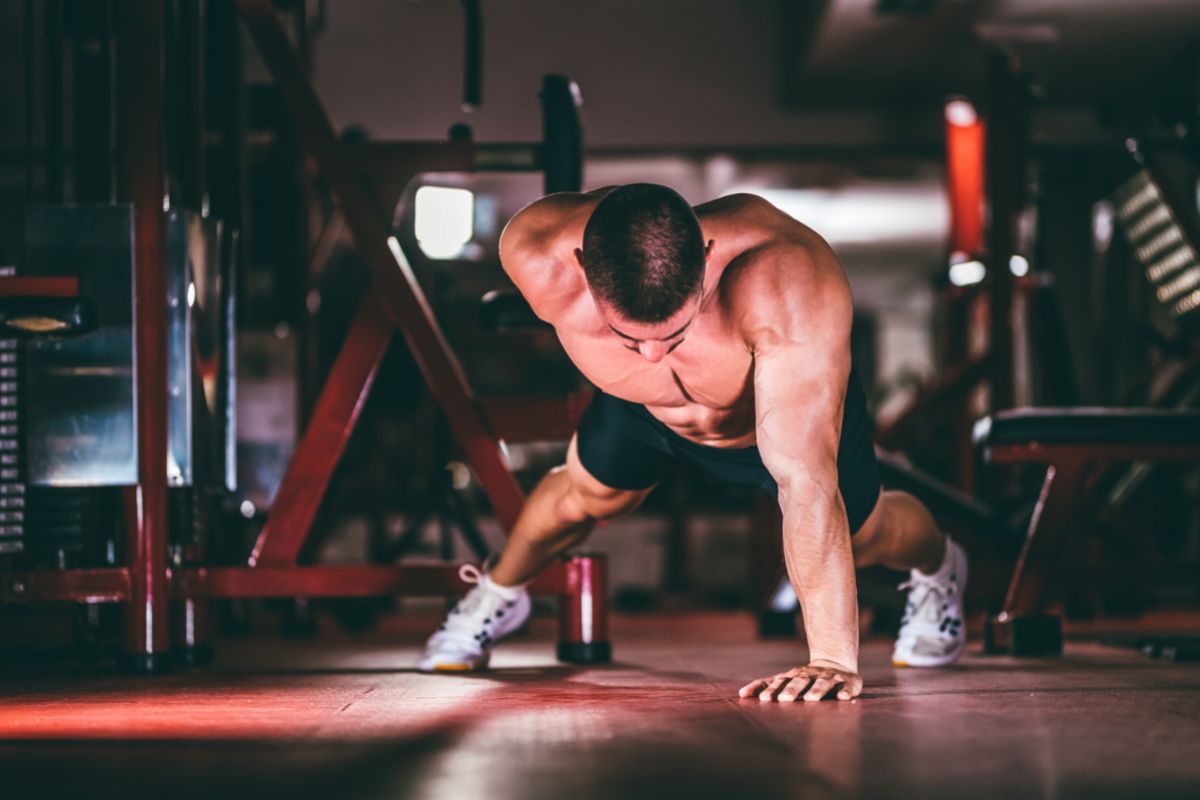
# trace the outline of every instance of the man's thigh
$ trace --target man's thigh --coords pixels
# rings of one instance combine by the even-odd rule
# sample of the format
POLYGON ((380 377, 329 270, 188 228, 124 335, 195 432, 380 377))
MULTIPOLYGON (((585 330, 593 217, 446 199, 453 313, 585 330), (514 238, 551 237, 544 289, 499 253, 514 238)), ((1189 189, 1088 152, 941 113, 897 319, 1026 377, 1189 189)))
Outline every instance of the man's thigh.
POLYGON ((568 469, 574 459, 581 478, 588 485, 615 490, 645 492, 658 483, 671 467, 674 457, 660 437, 629 403, 597 391, 580 421, 568 455, 568 469))

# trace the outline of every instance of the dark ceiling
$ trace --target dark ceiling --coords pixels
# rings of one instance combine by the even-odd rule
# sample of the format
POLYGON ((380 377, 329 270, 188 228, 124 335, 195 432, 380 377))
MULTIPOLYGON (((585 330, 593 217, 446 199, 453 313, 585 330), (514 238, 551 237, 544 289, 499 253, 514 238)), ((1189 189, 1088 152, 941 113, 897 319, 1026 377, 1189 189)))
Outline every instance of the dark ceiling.
POLYGON ((983 88, 983 67, 988 51, 1001 47, 1016 56, 1047 107, 1092 106, 1141 93, 1179 55, 1200 42, 1200 0, 923 0, 919 3, 883 3, 879 0, 781 0, 785 102, 794 107, 906 106, 938 102, 950 92, 979 96, 983 88), (887 13, 887 7, 915 7, 916 13, 887 13))

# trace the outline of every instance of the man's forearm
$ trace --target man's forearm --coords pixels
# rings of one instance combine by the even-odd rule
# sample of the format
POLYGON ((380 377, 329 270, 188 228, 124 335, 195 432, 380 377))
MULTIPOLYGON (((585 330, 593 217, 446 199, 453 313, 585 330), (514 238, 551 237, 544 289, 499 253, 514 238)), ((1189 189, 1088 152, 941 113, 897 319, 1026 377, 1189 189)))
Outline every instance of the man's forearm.
POLYGON ((783 496, 783 520, 784 552, 788 573, 801 604, 811 660, 830 661, 857 672, 859 636, 856 580, 847 517, 839 494, 832 497, 783 496))

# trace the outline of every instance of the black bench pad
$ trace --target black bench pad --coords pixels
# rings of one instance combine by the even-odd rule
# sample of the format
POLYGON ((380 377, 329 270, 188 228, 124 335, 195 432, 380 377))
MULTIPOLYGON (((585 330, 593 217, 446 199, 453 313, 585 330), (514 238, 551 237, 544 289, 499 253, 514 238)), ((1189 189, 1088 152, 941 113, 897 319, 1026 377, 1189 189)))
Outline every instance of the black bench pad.
POLYGON ((1044 445, 1200 444, 1200 411, 1182 411, 1145 408, 1122 408, 1080 407, 1076 408, 1028 408, 999 412, 976 423, 974 437, 976 444, 987 446, 1021 445, 1035 442, 1044 445))

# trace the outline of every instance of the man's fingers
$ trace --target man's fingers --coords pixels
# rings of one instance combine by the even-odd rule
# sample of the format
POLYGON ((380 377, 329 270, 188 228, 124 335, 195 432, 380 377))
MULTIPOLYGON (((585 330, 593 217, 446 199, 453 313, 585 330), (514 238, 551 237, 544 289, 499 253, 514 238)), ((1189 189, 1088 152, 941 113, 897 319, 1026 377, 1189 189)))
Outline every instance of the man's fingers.
POLYGON ((766 701, 774 699, 776 695, 791 679, 787 674, 781 674, 774 677, 763 691, 759 695, 760 700, 766 701))
POLYGON ((834 685, 841 682, 840 676, 835 678, 825 677, 821 677, 815 680, 804 696, 804 701, 819 701, 832 689, 834 685))
POLYGON ((791 702, 796 700, 804 691, 809 684, 809 675, 803 672, 802 677, 793 678, 789 685, 781 692, 778 699, 782 702, 791 702))
POLYGON ((763 701, 791 702, 801 699, 808 701, 818 701, 828 696, 841 700, 850 700, 860 695, 863 681, 855 674, 826 669, 816 670, 805 666, 754 681, 742 687, 738 693, 741 698, 757 697, 763 701))

